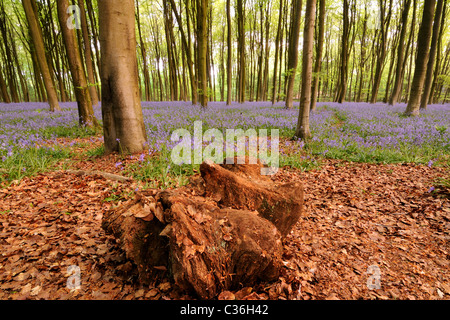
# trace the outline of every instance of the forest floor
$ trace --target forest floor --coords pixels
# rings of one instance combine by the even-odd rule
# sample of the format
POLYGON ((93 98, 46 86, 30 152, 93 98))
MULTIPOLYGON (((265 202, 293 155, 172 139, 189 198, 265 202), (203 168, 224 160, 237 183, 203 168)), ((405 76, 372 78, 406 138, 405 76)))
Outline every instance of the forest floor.
MULTIPOLYGON (((436 183, 441 178, 448 177, 448 168, 413 164, 396 164, 380 165, 321 159, 321 167, 306 172, 291 168, 283 168, 272 178, 279 181, 302 181, 305 188, 305 213, 284 241, 283 267, 278 281, 259 284, 251 288, 237 288, 232 292, 223 292, 217 298, 257 299, 450 299, 450 189, 436 183), (379 283, 379 289, 368 288, 379 283)), ((140 183, 133 180, 123 182, 111 181, 99 175, 79 175, 65 171, 59 170, 24 178, 0 190, 0 299, 196 299, 191 294, 179 291, 167 278, 156 279, 151 286, 141 286, 137 280, 136 268, 126 258, 113 237, 105 233, 101 226, 102 215, 108 210, 133 197, 136 189, 141 187, 140 183), (80 267, 81 287, 76 290, 67 289, 68 268, 73 265, 80 267)), ((93 170, 121 174, 118 162, 125 162, 117 154, 77 160, 70 169, 93 170)))

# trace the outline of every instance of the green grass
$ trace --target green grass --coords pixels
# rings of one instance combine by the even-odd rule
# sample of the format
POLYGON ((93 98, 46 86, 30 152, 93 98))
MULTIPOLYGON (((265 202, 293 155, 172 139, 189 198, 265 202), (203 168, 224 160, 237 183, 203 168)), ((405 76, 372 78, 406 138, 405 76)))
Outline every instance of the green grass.
POLYGON ((89 137, 94 136, 100 132, 98 128, 94 128, 79 126, 59 126, 55 127, 50 127, 44 128, 39 130, 39 134, 45 139, 60 138, 85 138, 89 137))
POLYGON ((125 174, 131 174, 135 180, 141 181, 145 183, 144 188, 160 188, 164 189, 169 188, 186 185, 189 181, 189 177, 199 172, 199 165, 184 164, 180 166, 172 164, 170 158, 170 153, 167 149, 163 148, 163 150, 158 154, 144 161, 140 161, 130 164, 125 170, 125 174))
POLYGON ((104 146, 103 144, 99 146, 92 149, 88 149, 85 153, 84 155, 89 158, 94 158, 102 156, 104 153, 104 146))
POLYGON ((18 150, 13 150, 13 155, 0 162, 0 183, 4 182, 8 182, 10 183, 15 180, 20 180, 28 176, 33 176, 41 172, 44 172, 52 169, 59 161, 70 157, 70 151, 68 148, 58 147, 43 147, 39 148, 33 148, 18 150))

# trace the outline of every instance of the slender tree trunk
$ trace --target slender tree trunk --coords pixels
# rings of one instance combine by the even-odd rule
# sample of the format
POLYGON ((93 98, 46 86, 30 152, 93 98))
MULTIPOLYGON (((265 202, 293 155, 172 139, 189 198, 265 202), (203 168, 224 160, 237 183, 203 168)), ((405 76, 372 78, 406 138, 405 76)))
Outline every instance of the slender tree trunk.
POLYGON ((434 19, 431 44, 425 79, 424 90, 421 98, 420 109, 424 110, 427 109, 427 106, 431 90, 433 79, 433 75, 437 49, 438 39, 439 35, 441 18, 443 6, 443 0, 437 0, 436 10, 434 19))
POLYGON ((140 1, 136 0, 136 19, 138 30, 139 40, 140 50, 142 58, 143 75, 144 79, 144 99, 148 101, 150 100, 150 77, 147 59, 147 51, 143 39, 141 27, 140 16, 139 6, 139 2, 140 1))
POLYGON ((58 27, 55 25, 52 13, 52 2, 49 0, 47 0, 48 12, 48 16, 50 24, 50 30, 47 32, 51 34, 52 43, 51 45, 54 49, 51 53, 54 57, 54 69, 58 86, 60 97, 60 102, 67 102, 67 97, 66 90, 64 80, 64 73, 62 72, 62 68, 63 60, 65 59, 65 55, 61 54, 61 50, 63 46, 61 42, 61 37, 57 33, 58 27))
POLYGON ((110 153, 115 151, 135 153, 144 151, 147 138, 144 124, 139 91, 137 69, 135 19, 134 0, 99 0, 99 36, 102 55, 101 56, 102 108, 104 135, 105 152, 110 153))
POLYGON ((418 35, 417 52, 413 82, 412 81, 410 95, 405 114, 409 116, 415 116, 419 115, 420 101, 422 94, 426 73, 427 64, 429 56, 429 48, 433 22, 433 18, 435 10, 435 0, 425 0, 424 4, 422 20, 418 35))
MULTIPOLYGON (((94 11, 92 5, 92 0, 86 0, 86 5, 89 18, 90 22, 91 22, 92 30, 93 43, 95 50, 95 58, 97 67, 100 72, 101 72, 100 54, 99 46, 98 29, 97 19, 95 17, 94 11)), ((100 77, 97 72, 95 72, 96 78, 100 79, 100 77)), ((96 71, 96 69, 93 70, 96 71)), ((100 91, 100 89, 97 90, 100 91)))
POLYGON ((367 26, 367 22, 369 17, 367 7, 365 9, 363 24, 363 31, 360 40, 361 44, 360 57, 359 74, 360 74, 358 89, 356 98, 355 99, 356 102, 360 102, 362 98, 362 91, 365 75, 364 77, 364 72, 367 59, 366 56, 366 40, 367 26))
POLYGON ((301 22, 301 18, 302 0, 293 0, 293 11, 291 29, 289 40, 288 66, 287 69, 287 86, 286 93, 285 106, 288 110, 293 108, 293 94, 296 72, 298 61, 298 51, 299 35, 301 22))
POLYGON ((299 117, 295 136, 304 140, 310 138, 311 135, 309 127, 309 116, 311 101, 312 64, 313 57, 314 35, 315 16, 316 6, 316 0, 307 0, 306 7, 304 32, 303 43, 303 56, 302 61, 303 65, 302 70, 302 84, 299 117))
POLYGON ((432 85, 430 90, 430 94, 428 104, 430 104, 435 103, 436 87, 438 80, 438 76, 441 68, 441 64, 442 46, 443 33, 445 26, 447 6, 447 0, 445 0, 443 5, 442 16, 440 24, 440 30, 438 40, 436 58, 436 63, 434 75, 432 85))
POLYGON ((245 40, 244 19, 245 15, 244 14, 244 0, 237 0, 237 14, 238 36, 238 43, 239 65, 239 71, 238 75, 239 79, 238 92, 238 102, 242 104, 245 100, 246 78, 246 70, 245 47, 245 40))
POLYGON ((199 100, 202 107, 206 108, 208 104, 208 97, 207 74, 207 57, 208 35, 207 19, 208 11, 209 0, 197 0, 197 45, 198 63, 197 61, 198 68, 199 94, 199 100))
MULTIPOLYGON (((413 69, 413 64, 415 53, 415 47, 414 43, 415 35, 416 24, 417 8, 417 0, 413 0, 413 12, 409 37, 405 55, 404 72, 408 71, 408 77, 407 86, 405 91, 403 100, 406 102, 408 101, 408 96, 410 91, 411 81, 413 69), (409 68, 405 68, 408 63, 409 61, 409 68), (408 60, 408 53, 410 58, 408 60)), ((400 98, 402 95, 400 93, 400 98)))
POLYGON ((275 104, 276 99, 278 90, 277 89, 277 81, 278 73, 277 75, 278 63, 278 59, 280 48, 280 40, 282 37, 282 28, 283 8, 284 0, 280 0, 280 4, 278 22, 277 32, 275 42, 275 51, 274 70, 273 77, 272 100, 272 104, 275 104))
POLYGON ((267 5, 266 13, 265 28, 265 53, 264 64, 263 85, 262 100, 265 101, 267 100, 268 83, 269 73, 269 56, 270 52, 269 39, 270 25, 271 5, 269 2, 267 5))
POLYGON ((70 29, 67 25, 67 21, 71 15, 68 14, 69 0, 59 0, 57 3, 57 9, 60 26, 64 41, 70 70, 72 77, 75 94, 78 106, 79 120, 80 125, 92 127, 95 126, 99 126, 99 124, 95 118, 90 95, 89 88, 84 70, 83 65, 75 32, 75 29, 70 29))
POLYGON ((401 30, 399 42, 397 52, 397 62, 395 74, 395 79, 393 88, 391 96, 389 100, 389 104, 393 106, 396 104, 400 95, 403 81, 405 53, 404 54, 405 46, 405 42, 407 27, 408 18, 411 2, 411 0, 405 0, 403 5, 403 9, 401 21, 401 30))
MULTIPOLYGON (((170 0, 171 6, 177 21, 181 35, 182 44, 183 50, 186 56, 188 71, 190 80, 191 88, 191 100, 193 105, 197 104, 198 98, 198 93, 197 82, 196 77, 194 73, 194 68, 192 55, 190 46, 190 42, 188 42, 185 35, 181 18, 177 10, 176 11, 176 6, 174 0, 170 0)), ((189 16, 188 19, 189 21, 189 16)))
POLYGON ((347 88, 348 68, 348 55, 349 57, 348 43, 350 31, 349 5, 348 0, 343 0, 343 10, 344 14, 343 19, 343 27, 341 49, 341 58, 340 69, 339 84, 337 93, 335 101, 340 103, 344 102, 346 95, 347 88))
POLYGON ((318 97, 319 78, 320 78, 319 74, 321 71, 322 57, 324 37, 324 30, 325 16, 326 12, 325 10, 326 0, 319 0, 319 14, 318 18, 319 22, 318 23, 318 37, 316 47, 316 63, 315 61, 313 80, 312 89, 311 104, 310 108, 312 111, 316 110, 316 104, 318 97))
POLYGON ((380 25, 381 27, 379 35, 379 43, 377 49, 376 70, 375 68, 374 80, 370 102, 372 103, 376 103, 379 89, 384 68, 384 64, 386 56, 387 50, 387 42, 389 27, 391 19, 392 5, 393 1, 390 0, 389 5, 389 10, 386 14, 386 0, 379 0, 380 16, 380 25))
POLYGON ((91 98, 92 104, 93 106, 97 106, 99 102, 98 92, 96 87, 95 80, 93 65, 91 43, 89 37, 89 29, 88 29, 86 13, 84 5, 84 0, 77 0, 80 8, 80 16, 82 32, 84 46, 85 60, 87 75, 89 83, 89 90, 91 98))
POLYGON ((232 26, 231 15, 230 0, 227 0, 226 3, 227 25, 227 100, 226 104, 229 105, 231 104, 232 96, 232 48, 232 26))
POLYGON ((38 22, 36 13, 33 8, 32 0, 22 0, 23 5, 35 49, 40 71, 41 71, 49 102, 50 107, 50 111, 57 111, 61 110, 59 104, 55 87, 49 67, 47 62, 41 28, 40 27, 38 22))
POLYGON ((7 89, 6 83, 3 76, 2 67, 0 63, 0 87, 2 96, 2 100, 6 103, 10 103, 11 102, 7 89))

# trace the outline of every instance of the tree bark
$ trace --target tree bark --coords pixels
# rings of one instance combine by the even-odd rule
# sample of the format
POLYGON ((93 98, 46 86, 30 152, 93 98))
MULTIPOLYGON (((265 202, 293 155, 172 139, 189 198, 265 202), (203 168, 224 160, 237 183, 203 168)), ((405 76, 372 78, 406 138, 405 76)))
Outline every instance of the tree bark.
POLYGON ((239 61, 238 66, 239 64, 238 79, 238 102, 242 104, 245 100, 246 94, 245 95, 246 85, 246 69, 245 46, 245 38, 244 21, 245 17, 244 12, 244 0, 237 0, 237 16, 238 38, 238 51, 239 61))
POLYGON ((432 37, 429 56, 426 74, 425 79, 424 90, 421 98, 420 109, 424 110, 428 108, 427 107, 431 91, 431 87, 433 82, 433 73, 435 70, 435 65, 440 27, 441 17, 443 9, 443 0, 438 0, 437 2, 436 9, 433 26, 432 37))
POLYGON ((41 28, 40 28, 35 10, 34 10, 32 1, 34 2, 35 0, 22 0, 22 2, 28 23, 32 39, 36 53, 37 60, 43 79, 47 94, 49 104, 50 108, 50 111, 57 111, 61 110, 59 104, 55 87, 53 79, 47 62, 41 28))
POLYGON ((282 36, 282 28, 283 10, 283 6, 284 0, 280 0, 280 4, 278 22, 277 32, 275 42, 275 50, 274 71, 273 76, 272 99, 272 105, 275 104, 277 97, 277 79, 278 75, 277 73, 280 48, 280 40, 282 36))
POLYGON ((341 47, 341 57, 339 79, 338 78, 339 83, 338 87, 335 101, 339 103, 343 103, 345 99, 346 95, 347 88, 348 68, 348 60, 349 56, 348 43, 350 31, 349 5, 348 0, 343 0, 343 13, 344 11, 343 20, 343 29, 341 47))
POLYGON ((379 89, 384 68, 384 64, 386 56, 387 50, 388 35, 389 27, 391 19, 392 5, 393 1, 390 0, 389 5, 389 10, 386 14, 386 0, 379 0, 380 16, 380 24, 379 41, 377 49, 377 53, 376 66, 374 77, 374 82, 372 88, 372 92, 370 101, 372 104, 376 103, 379 89))
POLYGON ((190 80, 191 88, 191 100, 193 105, 196 105, 198 101, 198 92, 197 81, 196 77, 194 73, 194 68, 192 55, 190 46, 187 40, 185 35, 181 18, 176 8, 174 0, 170 0, 171 6, 176 18, 179 28, 181 35, 183 50, 186 56, 188 71, 190 80))
POLYGON ((430 104, 435 103, 436 90, 437 86, 439 73, 441 68, 442 56, 442 50, 443 30, 444 32, 447 10, 447 1, 444 1, 442 12, 440 25, 440 29, 437 46, 436 61, 434 76, 432 84, 430 91, 430 94, 428 103, 430 104))
POLYGON ((84 44, 85 60, 88 82, 89 90, 91 98, 92 105, 97 107, 99 100, 95 78, 93 66, 92 52, 90 39, 89 36, 89 29, 88 29, 86 13, 84 5, 84 0, 78 0, 79 5, 80 9, 80 16, 82 32, 83 40, 84 44))
POLYGON ((100 32, 99 36, 101 48, 102 111, 104 134, 105 152, 110 153, 115 151, 135 153, 144 151, 147 138, 143 118, 138 84, 135 23, 134 6, 134 0, 99 0, 99 22, 100 32))
POLYGON ((230 0, 227 0, 226 3, 227 25, 227 100, 226 104, 230 106, 232 99, 232 38, 231 11, 230 4, 230 0))
POLYGON ((399 42, 397 50, 397 62, 395 74, 395 80, 391 96, 389 100, 389 105, 394 106, 397 102, 400 95, 403 81, 404 67, 405 53, 404 55, 405 46, 405 42, 407 27, 408 18, 411 2, 411 0, 405 0, 403 6, 402 16, 401 21, 402 27, 401 25, 401 30, 399 42))
POLYGON ((0 64, 0 87, 2 95, 2 99, 5 103, 9 103, 11 102, 7 88, 6 83, 4 79, 2 70, 2 66, 0 64))
POLYGON ((286 75, 287 86, 286 91, 285 106, 288 110, 293 108, 293 93, 296 73, 298 61, 298 48, 301 19, 302 0, 293 0, 293 11, 291 29, 289 39, 288 59, 287 66, 286 75))
POLYGON ((75 32, 75 29, 71 29, 67 26, 69 2, 68 0, 59 0, 57 3, 58 16, 61 30, 64 42, 70 70, 72 77, 75 94, 78 106, 79 122, 80 126, 99 127, 99 123, 95 117, 91 100, 88 83, 86 77, 75 32))
POLYGON ((207 17, 208 13, 209 0, 196 0, 197 4, 197 52, 198 56, 197 60, 198 76, 199 96, 199 100, 202 107, 206 108, 208 104, 208 90, 207 73, 208 33, 207 17))
POLYGON ((285 184, 272 182, 269 178, 260 175, 261 165, 217 165, 213 163, 203 163, 200 167, 201 177, 195 177, 188 186, 174 190, 148 190, 137 194, 135 199, 105 214, 102 221, 102 226, 105 231, 120 239, 120 243, 128 258, 136 264, 141 282, 145 283, 150 282, 164 270, 168 270, 170 276, 179 288, 192 291, 202 299, 213 299, 222 291, 242 286, 252 286, 258 281, 271 281, 278 278, 282 261, 282 240, 297 222, 303 211, 303 185, 298 182, 285 184))
MULTIPOLYGON (((315 10, 316 12, 316 0, 307 0, 306 7, 304 33, 303 43, 302 72, 302 83, 299 115, 296 132, 296 137, 304 140, 309 139, 311 135, 309 127, 309 115, 311 103, 311 93, 312 71, 313 50, 314 40, 315 10)), ((323 5, 325 1, 321 1, 321 5, 323 5)))
POLYGON ((436 0, 425 0, 424 4, 422 20, 418 35, 417 46, 417 52, 414 75, 410 91, 409 100, 405 111, 405 115, 410 116, 419 116, 420 100, 421 98, 425 80, 430 48, 429 48, 435 9, 436 0))
POLYGON ((311 111, 316 110, 316 103, 318 98, 319 78, 320 78, 319 74, 321 71, 322 58, 324 38, 324 27, 326 10, 325 6, 327 5, 325 0, 320 0, 319 6, 318 27, 318 37, 316 47, 316 63, 315 61, 313 80, 311 98, 311 105, 310 107, 311 111))

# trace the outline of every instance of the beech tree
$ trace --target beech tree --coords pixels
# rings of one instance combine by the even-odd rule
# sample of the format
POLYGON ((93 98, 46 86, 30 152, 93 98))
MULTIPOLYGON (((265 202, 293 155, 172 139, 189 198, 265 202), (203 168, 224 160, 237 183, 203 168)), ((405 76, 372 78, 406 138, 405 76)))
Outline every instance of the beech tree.
POLYGON ((208 34, 207 24, 208 4, 209 0, 197 0, 197 52, 198 70, 199 94, 199 100, 202 107, 207 107, 208 101, 207 69, 207 56, 208 34))
POLYGON ((314 30, 316 4, 316 0, 307 0, 306 7, 304 32, 303 37, 302 72, 302 82, 299 117, 295 136, 302 139, 307 139, 311 136, 309 125, 309 117, 311 97, 312 68, 313 58, 314 30))
MULTIPOLYGON (((139 88, 142 100, 190 100, 197 105, 200 93, 209 101, 223 100, 229 105, 233 101, 284 101, 288 105, 301 95, 302 82, 293 66, 300 52, 292 53, 304 33, 298 26, 305 20, 297 18, 300 14, 299 0, 289 2, 285 0, 218 0, 214 2, 199 0, 169 0, 161 2, 150 0, 135 1, 136 48, 139 88), (205 75, 205 88, 200 87, 200 78, 205 75)), ((424 0, 340 0, 334 3, 324 0, 317 1, 311 108, 314 109, 316 101, 359 101, 374 102, 380 100, 393 104, 409 101, 416 66, 415 61, 419 49, 418 40, 419 25, 424 8, 424 0)), ((0 99, 5 102, 34 101, 48 101, 52 108, 59 101, 68 102, 76 99, 65 42, 57 14, 57 0, 3 0, 0 4, 0 99)), ((448 5, 442 0, 442 13, 436 8, 429 47, 423 92, 420 96, 422 108, 428 103, 447 102, 450 96, 450 69, 448 5)), ((100 60, 98 10, 96 1, 72 0, 68 4, 77 5, 80 22, 75 34, 92 104, 100 100, 100 60)))
POLYGON ((417 46, 417 55, 415 63, 415 69, 413 81, 411 87, 409 98, 405 114, 409 116, 415 116, 419 115, 420 101, 424 85, 426 74, 426 70, 429 56, 431 33, 432 33, 433 19, 435 11, 436 0, 425 0, 424 5, 422 19, 418 35, 417 46))
POLYGON ((242 104, 245 100, 246 78, 246 68, 245 41, 244 18, 245 17, 244 10, 244 0, 237 0, 237 18, 238 40, 237 38, 238 44, 238 57, 239 61, 238 70, 238 102, 242 104))
POLYGON ((83 62, 80 53, 79 47, 75 32, 76 28, 70 28, 67 22, 72 14, 69 8, 69 0, 59 0, 57 3, 57 8, 59 21, 65 45, 65 49, 72 78, 76 98, 78 106, 79 120, 80 125, 84 126, 95 127, 100 126, 94 114, 91 97, 88 82, 84 71, 83 62))
POLYGON ((99 12, 99 35, 101 51, 101 63, 102 109, 105 152, 110 153, 115 151, 135 153, 144 151, 147 140, 141 105, 138 83, 136 48, 136 42, 134 0, 98 0, 99 12))
POLYGON ((403 5, 401 20, 401 29, 398 47, 397 50, 397 62, 395 74, 395 80, 391 95, 389 101, 389 105, 394 105, 397 103, 401 90, 405 67, 404 68, 405 52, 405 41, 407 29, 408 16, 410 10, 411 0, 404 0, 403 5))
POLYGON ((37 15, 36 6, 35 0, 22 0, 23 7, 25 12, 34 48, 36 52, 37 61, 40 69, 48 98, 48 102, 50 106, 50 111, 57 111, 61 110, 59 104, 52 74, 48 65, 47 61, 42 32, 41 28, 37 19, 37 15))
POLYGON ((316 107, 317 98, 319 87, 319 77, 320 79, 319 73, 321 72, 322 58, 324 38, 324 31, 325 27, 324 25, 325 21, 326 5, 326 0, 319 0, 318 30, 318 37, 316 47, 316 57, 314 69, 313 78, 311 98, 311 104, 310 109, 315 111, 316 107))
POLYGON ((424 90, 421 98, 420 109, 426 109, 428 104, 432 86, 433 82, 434 65, 436 60, 437 49, 440 27, 441 18, 443 10, 444 0, 438 0, 436 8, 435 16, 433 26, 432 37, 428 62, 427 65, 425 80, 424 90))
POLYGON ((232 95, 232 38, 231 40, 232 35, 231 14, 231 6, 230 4, 231 0, 226 0, 226 4, 227 24, 227 49, 228 47, 227 54, 227 105, 231 105, 232 95))
POLYGON ((293 94, 295 78, 297 68, 298 60, 298 51, 299 35, 301 22, 301 18, 302 0, 293 0, 293 4, 292 11, 293 9, 291 28, 289 39, 288 60, 287 64, 286 79, 287 87, 286 92, 285 107, 289 109, 293 108, 293 94))

